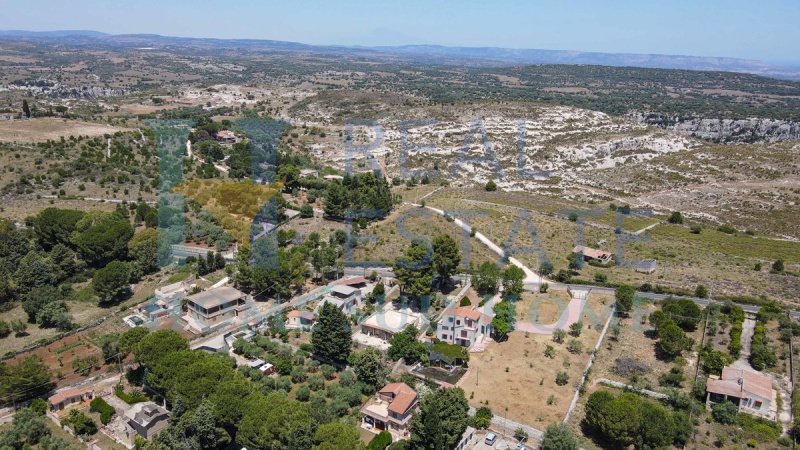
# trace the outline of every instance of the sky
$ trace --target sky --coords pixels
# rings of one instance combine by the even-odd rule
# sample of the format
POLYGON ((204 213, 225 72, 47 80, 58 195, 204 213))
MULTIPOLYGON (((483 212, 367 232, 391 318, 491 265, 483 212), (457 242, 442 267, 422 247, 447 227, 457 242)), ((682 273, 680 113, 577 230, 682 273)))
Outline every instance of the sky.
POLYGON ((675 0, 668 2, 641 0, 563 0, 559 1, 511 0, 402 0, 398 1, 362 0, 315 1, 307 0, 29 0, 0 0, 0 29, 43 31, 71 29, 86 29, 116 34, 149 33, 171 36, 269 39, 316 44, 371 45, 436 44, 455 46, 483 46, 633 53, 736 57, 774 62, 800 62, 800 0, 675 0))

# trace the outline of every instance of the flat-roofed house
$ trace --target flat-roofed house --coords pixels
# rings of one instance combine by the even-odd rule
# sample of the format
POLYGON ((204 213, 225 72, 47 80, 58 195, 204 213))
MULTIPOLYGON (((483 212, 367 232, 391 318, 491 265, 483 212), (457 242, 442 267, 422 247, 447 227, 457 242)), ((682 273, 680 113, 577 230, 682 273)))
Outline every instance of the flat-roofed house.
POLYGON ((315 315, 312 311, 307 311, 293 310, 287 313, 287 320, 284 326, 288 329, 297 329, 306 330, 311 329, 314 323, 315 315))
POLYGON ((323 300, 320 305, 326 303, 330 303, 334 305, 343 312, 348 315, 352 314, 361 303, 361 290, 352 286, 342 285, 335 285, 331 287, 330 292, 324 296, 323 300))
POLYGON ((385 341, 389 340, 396 334, 402 331, 409 326, 413 325, 420 329, 422 328, 422 319, 420 315, 409 310, 405 311, 386 310, 376 312, 365 320, 361 325, 361 332, 366 335, 376 337, 385 341))
POLYGON ((749 370, 736 368, 730 366, 723 368, 721 376, 717 379, 711 377, 707 381, 707 404, 729 401, 739 406, 739 411, 755 415, 774 418, 776 412, 772 407, 776 399, 776 392, 773 388, 771 378, 764 374, 749 370))
POLYGON ((222 286, 204 291, 187 297, 187 313, 182 317, 191 331, 197 334, 207 331, 238 317, 246 310, 250 308, 250 303, 246 294, 229 286, 222 286))
POLYGON ((584 261, 596 263, 600 265, 609 265, 613 260, 613 254, 609 252, 604 251, 588 247, 578 245, 573 248, 572 254, 581 254, 584 261))
POLYGON ((167 410, 153 402, 144 402, 135 404, 125 412, 125 416, 130 427, 138 434, 146 439, 148 439, 154 436, 168 425, 169 414, 167 410))
POLYGON ((52 411, 60 411, 74 404, 80 403, 94 398, 94 390, 68 389, 56 393, 48 398, 50 405, 52 411))
POLYGON ((481 342, 492 333, 492 328, 491 324, 493 317, 482 312, 474 306, 464 306, 462 307, 452 308, 445 310, 442 314, 437 327, 437 337, 439 340, 447 343, 460 345, 464 347, 471 347, 476 343, 481 342))
POLYGON ((390 383, 379 390, 375 397, 365 404, 361 409, 363 426, 377 433, 381 431, 387 431, 399 439, 404 439, 409 436, 408 425, 414 410, 418 405, 418 393, 405 383, 390 383))

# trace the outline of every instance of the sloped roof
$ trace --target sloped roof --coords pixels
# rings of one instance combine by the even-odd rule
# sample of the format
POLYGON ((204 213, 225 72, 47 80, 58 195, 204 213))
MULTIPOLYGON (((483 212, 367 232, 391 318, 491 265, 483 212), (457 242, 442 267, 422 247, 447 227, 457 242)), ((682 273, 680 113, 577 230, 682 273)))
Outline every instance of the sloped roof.
POLYGON ((401 382, 399 383, 390 383, 383 387, 378 393, 386 395, 392 394, 393 398, 388 407, 388 410, 400 415, 404 414, 415 401, 417 398, 417 393, 410 387, 406 384, 401 382))
POLYGON ((573 248, 573 253, 581 253, 584 257, 588 257, 594 259, 606 259, 612 256, 611 253, 604 251, 588 247, 578 245, 573 248))
POLYGON ((306 320, 313 321, 315 318, 314 312, 308 311, 293 310, 287 313, 287 317, 292 318, 298 317, 306 320))
POLYGON ((48 400, 52 406, 60 403, 70 398, 80 396, 86 392, 78 389, 66 389, 55 394, 49 397, 48 400))
POLYGON ((451 308, 443 312, 442 317, 446 317, 452 315, 459 317, 466 318, 470 319, 474 321, 485 322, 491 322, 491 316, 483 313, 478 309, 474 306, 461 306, 463 307, 451 308))
POLYGON ((770 377, 760 373, 728 366, 723 369, 721 379, 709 379, 707 382, 707 391, 714 393, 742 398, 749 394, 753 394, 763 398, 772 399, 772 383, 770 377))

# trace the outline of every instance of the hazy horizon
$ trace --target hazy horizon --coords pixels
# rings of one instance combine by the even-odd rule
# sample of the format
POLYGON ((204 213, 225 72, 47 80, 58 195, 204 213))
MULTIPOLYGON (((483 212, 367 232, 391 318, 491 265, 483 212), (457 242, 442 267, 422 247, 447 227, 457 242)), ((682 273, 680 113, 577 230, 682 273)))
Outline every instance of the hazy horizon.
POLYGON ((230 39, 265 39, 319 45, 363 46, 436 45, 463 47, 496 47, 516 49, 538 49, 609 53, 649 54, 737 58, 787 64, 800 64, 796 43, 800 40, 800 29, 793 20, 800 14, 800 1, 774 0, 755 4, 741 0, 723 2, 715 0, 697 4, 683 0, 658 8, 626 0, 618 0, 601 4, 581 0, 572 2, 570 10, 555 2, 539 2, 535 5, 515 0, 492 4, 448 0, 431 4, 418 0, 396 4, 379 5, 363 0, 352 0, 333 4, 316 1, 294 2, 260 2, 245 0, 219 4, 206 0, 191 2, 184 0, 163 1, 142 0, 134 4, 113 0, 77 0, 68 4, 52 0, 41 0, 34 3, 5 3, 0 29, 37 31, 90 30, 113 34, 157 34, 167 36, 230 39))

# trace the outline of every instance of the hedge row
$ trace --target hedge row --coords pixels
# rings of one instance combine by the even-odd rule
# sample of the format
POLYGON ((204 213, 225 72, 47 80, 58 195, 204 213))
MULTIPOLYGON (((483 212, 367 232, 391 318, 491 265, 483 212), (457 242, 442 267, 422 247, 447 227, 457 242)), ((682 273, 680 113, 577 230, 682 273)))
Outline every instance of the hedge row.
POLYGON ((743 324, 745 316, 743 309, 739 306, 733 305, 729 314, 731 320, 730 339, 728 349, 731 356, 735 359, 739 358, 742 349, 741 338, 743 328, 743 324))

